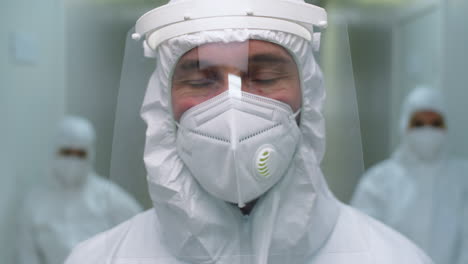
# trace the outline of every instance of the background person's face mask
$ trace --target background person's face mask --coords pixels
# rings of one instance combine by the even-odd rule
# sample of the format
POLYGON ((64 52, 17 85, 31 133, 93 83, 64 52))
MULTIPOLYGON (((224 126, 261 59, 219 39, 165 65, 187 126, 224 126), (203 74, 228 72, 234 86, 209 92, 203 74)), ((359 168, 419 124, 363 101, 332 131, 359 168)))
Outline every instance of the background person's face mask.
POLYGON ((59 156, 54 160, 53 169, 53 174, 55 178, 63 187, 70 188, 78 188, 83 185, 86 181, 90 170, 90 165, 88 160, 75 157, 63 157, 59 156))
POLYGON ((423 127, 421 128, 412 129, 407 132, 407 142, 409 147, 421 160, 428 161, 432 161, 438 158, 443 150, 446 142, 446 131, 442 129, 435 128, 429 127, 423 127))

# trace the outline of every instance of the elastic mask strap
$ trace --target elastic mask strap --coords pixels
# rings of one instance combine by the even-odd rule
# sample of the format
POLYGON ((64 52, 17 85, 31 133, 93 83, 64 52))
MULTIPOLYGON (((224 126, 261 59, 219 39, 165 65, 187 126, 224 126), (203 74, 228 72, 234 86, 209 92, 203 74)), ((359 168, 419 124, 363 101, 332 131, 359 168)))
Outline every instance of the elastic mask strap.
POLYGON ((280 198, 278 193, 274 192, 272 195, 271 207, 270 208, 271 210, 269 215, 275 217, 269 217, 265 219, 264 228, 264 232, 261 233, 262 237, 261 241, 264 243, 261 243, 258 255, 258 264, 267 264, 268 262, 269 252, 274 229, 275 227, 277 212, 278 214, 279 200, 280 198))
POLYGON ((294 113, 294 114, 290 116, 290 121, 294 121, 295 122, 297 126, 301 126, 300 125, 301 120, 298 120, 297 118, 300 114, 301 113, 301 109, 299 109, 299 110, 294 113))
POLYGON ((291 120, 295 120, 300 113, 301 113, 301 109, 298 110, 292 115, 290 117, 291 120))
MULTIPOLYGON (((237 188, 238 202, 237 204, 239 208, 242 208, 246 206, 246 205, 242 200, 241 186, 239 177, 238 166, 235 166, 236 174, 236 182, 237 188)), ((234 158, 236 161, 237 159, 236 152, 233 152, 234 158)))

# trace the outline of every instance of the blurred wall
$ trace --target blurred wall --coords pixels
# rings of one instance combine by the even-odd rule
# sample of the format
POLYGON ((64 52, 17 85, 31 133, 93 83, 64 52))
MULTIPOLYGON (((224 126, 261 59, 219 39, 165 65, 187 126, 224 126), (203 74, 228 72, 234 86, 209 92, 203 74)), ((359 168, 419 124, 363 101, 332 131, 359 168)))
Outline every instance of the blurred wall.
POLYGON ((445 60, 443 65, 444 77, 442 86, 448 97, 450 118, 448 125, 451 133, 450 146, 453 150, 454 154, 468 158, 468 142, 467 138, 468 130, 468 112, 466 108, 468 97, 468 54, 467 50, 468 40, 468 1, 460 0, 454 1, 447 1, 445 11, 445 32, 444 36, 445 42, 444 48, 445 54, 445 60))
POLYGON ((31 186, 44 180, 48 171, 48 164, 56 123, 65 111, 64 100, 64 52, 63 37, 64 33, 62 0, 54 0, 30 1, 25 0, 9 0, 0 2, 0 111, 3 115, 0 135, 0 176, 2 180, 0 187, 0 210, 3 218, 0 224, 0 254, 2 263, 13 263, 13 257, 16 249, 21 249, 21 245, 15 246, 16 222, 16 216, 21 201, 29 192, 31 186))

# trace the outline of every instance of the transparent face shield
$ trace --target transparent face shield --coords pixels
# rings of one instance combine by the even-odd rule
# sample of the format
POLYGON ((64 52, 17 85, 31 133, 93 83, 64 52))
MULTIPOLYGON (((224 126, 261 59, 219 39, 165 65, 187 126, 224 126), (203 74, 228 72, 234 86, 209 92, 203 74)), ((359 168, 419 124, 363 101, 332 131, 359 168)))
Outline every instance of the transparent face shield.
MULTIPOLYGON (((303 263, 321 247, 332 230, 334 223, 328 215, 336 215, 326 183, 322 179, 320 168, 310 169, 325 157, 325 171, 332 170, 336 185, 342 179, 348 177, 345 172, 350 167, 355 174, 357 168, 363 168, 359 122, 349 48, 341 49, 333 59, 324 55, 320 59, 324 67, 326 77, 335 81, 326 85, 333 105, 326 108, 325 119, 329 130, 325 133, 321 112, 324 96, 321 86, 321 78, 313 79, 307 69, 321 74, 320 70, 302 57, 313 58, 312 49, 307 53, 296 53, 274 40, 251 35, 231 41, 226 39, 192 45, 181 53, 171 45, 187 45, 177 37, 164 48, 152 50, 150 41, 141 39, 132 28, 128 35, 118 100, 111 167, 111 179, 129 186, 134 195, 148 207, 155 207, 162 234, 154 234, 155 239, 165 241, 170 252, 154 250, 150 252, 136 251, 125 258, 147 258, 149 262, 172 257, 193 263, 215 261, 222 263, 303 263), (310 154, 310 162, 303 162, 313 176, 303 179, 313 181, 308 188, 300 188, 294 177, 285 177, 294 174, 299 152, 310 154), (294 226, 288 226, 288 220, 307 213, 317 216, 312 224, 299 219, 294 226), (155 68, 154 59, 144 59, 144 44, 157 59, 155 68), (324 155, 324 139, 331 134, 331 140, 326 143, 334 150, 324 155), (319 193, 328 202, 320 202, 315 195, 305 194, 309 191, 319 193), (300 240, 312 230, 314 239, 300 240), (303 142, 308 133, 314 133, 314 139, 303 142), (145 176, 149 184, 149 199, 145 176), (198 232, 192 231, 196 222, 198 232), (246 212, 238 208, 248 208, 246 212), (147 124, 142 121, 140 113, 147 124)), ((323 45, 331 45, 327 55, 332 54, 345 32, 341 31, 323 45)), ((268 33, 276 37, 282 33, 268 33)), ((188 38, 196 43, 198 38, 188 38)))
POLYGON ((116 117, 114 127, 110 172, 110 179, 123 186, 142 204, 144 208, 148 208, 152 206, 147 190, 146 171, 143 160, 143 154, 145 138, 146 125, 140 116, 140 110, 148 83, 148 81, 155 67, 155 60, 145 58, 141 42, 135 41, 130 37, 134 31, 132 28, 127 35, 125 51, 116 110, 116 117))
POLYGON ((326 124, 326 143, 327 149, 321 165, 330 188, 341 201, 347 202, 351 199, 355 186, 364 172, 364 163, 361 132, 360 121, 352 61, 349 41, 348 28, 346 22, 331 16, 330 24, 322 39, 321 50, 319 55, 325 79, 325 87, 327 94, 327 99, 324 109, 324 113, 326 124))

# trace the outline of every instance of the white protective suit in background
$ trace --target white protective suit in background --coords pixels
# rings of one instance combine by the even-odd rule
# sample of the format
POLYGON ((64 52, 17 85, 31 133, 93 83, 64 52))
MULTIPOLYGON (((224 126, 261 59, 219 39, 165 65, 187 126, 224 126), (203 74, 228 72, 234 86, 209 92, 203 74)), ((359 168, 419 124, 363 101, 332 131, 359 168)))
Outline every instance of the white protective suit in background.
POLYGON ((48 182, 27 195, 20 221, 19 239, 17 249, 18 264, 62 264, 74 246, 96 234, 117 225, 142 211, 140 205, 122 189, 115 184, 97 175, 92 168, 94 153, 95 132, 92 126, 87 120, 77 117, 67 117, 60 124, 56 140, 56 152, 52 163, 51 176, 48 182), (84 151, 87 155, 83 159, 72 157, 63 157, 59 154, 62 149, 72 149, 84 151))
MULTIPOLYGON (((313 56, 313 44, 300 37, 285 32, 268 30, 227 28, 215 30, 192 32, 166 40, 154 50, 145 41, 146 54, 156 57, 157 66, 149 82, 140 114, 148 125, 144 157, 148 175, 149 190, 154 207, 113 229, 103 233, 79 245, 67 260, 66 264, 157 264, 207 263, 246 264, 301 264, 310 263, 321 264, 380 263, 419 264, 431 262, 420 250, 402 236, 376 221, 339 202, 329 190, 320 169, 320 163, 324 154, 325 135, 322 111, 325 95, 321 71, 313 56), (209 43, 220 43, 243 42, 252 39, 273 42, 283 47, 293 56, 301 75, 302 101, 299 142, 291 163, 281 180, 261 196, 250 215, 244 216, 236 205, 228 203, 211 195, 200 186, 179 156, 176 145, 177 128, 171 111, 171 74, 180 57, 195 47, 209 43)), ((171 1, 167 6, 188 3, 192 1, 171 1)), ((241 4, 237 0, 228 3, 241 4)), ((303 4, 303 1, 290 1, 303 4)), ((209 8, 203 10, 209 13, 209 8)))
POLYGON ((467 201, 464 193, 466 188, 465 184, 468 173, 468 162, 451 158, 447 155, 446 142, 440 136, 446 134, 446 130, 437 131, 431 136, 431 130, 441 130, 432 128, 408 128, 410 120, 415 113, 423 111, 430 111, 438 113, 447 121, 447 113, 441 93, 432 89, 420 87, 414 90, 405 100, 402 113, 400 128, 403 136, 402 142, 391 158, 376 165, 365 174, 358 186, 351 203, 355 207, 396 229, 419 245, 438 264, 457 263, 458 256, 463 251, 460 247, 460 239, 462 239, 463 217, 467 201), (412 147, 415 143, 421 146, 412 147), (419 138, 410 138, 416 135, 419 138))

